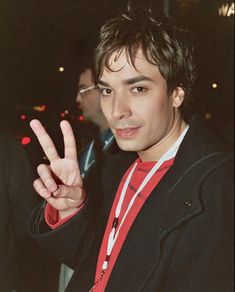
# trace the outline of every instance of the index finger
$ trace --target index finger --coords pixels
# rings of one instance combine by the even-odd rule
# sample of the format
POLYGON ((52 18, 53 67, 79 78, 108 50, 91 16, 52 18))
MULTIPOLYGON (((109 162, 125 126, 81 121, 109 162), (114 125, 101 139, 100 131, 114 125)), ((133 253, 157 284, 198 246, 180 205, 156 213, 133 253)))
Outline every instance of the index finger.
POLYGON ((33 131, 37 137, 38 140, 45 154, 49 160, 51 162, 52 162, 60 158, 58 154, 54 144, 52 140, 39 120, 38 120, 35 119, 30 122, 30 126, 33 131))

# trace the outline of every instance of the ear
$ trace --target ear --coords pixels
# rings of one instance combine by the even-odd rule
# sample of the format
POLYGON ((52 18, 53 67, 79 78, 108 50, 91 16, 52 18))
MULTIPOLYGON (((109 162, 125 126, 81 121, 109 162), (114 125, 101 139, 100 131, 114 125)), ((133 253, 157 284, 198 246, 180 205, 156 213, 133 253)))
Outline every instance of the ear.
POLYGON ((173 107, 178 108, 182 105, 183 102, 185 97, 185 93, 183 88, 179 86, 175 88, 172 95, 173 103, 173 107))

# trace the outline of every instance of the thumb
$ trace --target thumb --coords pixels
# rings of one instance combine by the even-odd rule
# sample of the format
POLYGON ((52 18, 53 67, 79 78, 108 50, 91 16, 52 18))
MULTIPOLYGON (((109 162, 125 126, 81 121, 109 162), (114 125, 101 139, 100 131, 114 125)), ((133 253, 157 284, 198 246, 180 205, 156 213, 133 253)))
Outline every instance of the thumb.
POLYGON ((71 207, 77 207, 81 205, 85 200, 86 196, 84 188, 79 186, 74 186, 58 185, 58 189, 51 195, 55 198, 61 198, 68 199, 68 203, 70 206, 71 207))

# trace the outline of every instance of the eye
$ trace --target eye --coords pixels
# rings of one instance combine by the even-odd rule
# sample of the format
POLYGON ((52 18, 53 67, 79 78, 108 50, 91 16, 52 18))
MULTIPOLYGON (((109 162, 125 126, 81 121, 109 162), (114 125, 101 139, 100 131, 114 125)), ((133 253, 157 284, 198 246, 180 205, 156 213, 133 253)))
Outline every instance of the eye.
POLYGON ((105 96, 109 96, 112 92, 112 90, 108 88, 99 88, 99 93, 100 91, 101 95, 105 96))
POLYGON ((141 93, 142 93, 146 91, 147 89, 145 87, 139 86, 137 87, 136 87, 131 90, 133 93, 138 93, 136 94, 141 93))

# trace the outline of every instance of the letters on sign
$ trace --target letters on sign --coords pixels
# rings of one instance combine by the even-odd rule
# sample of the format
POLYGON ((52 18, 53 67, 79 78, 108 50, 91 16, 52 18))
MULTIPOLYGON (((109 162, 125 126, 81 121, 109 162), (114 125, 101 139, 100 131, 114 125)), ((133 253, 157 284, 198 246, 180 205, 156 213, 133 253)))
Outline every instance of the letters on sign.
POLYGON ((218 7, 218 12, 220 16, 228 17, 232 17, 230 16, 234 15, 234 2, 232 3, 225 3, 221 4, 219 8, 218 7))

